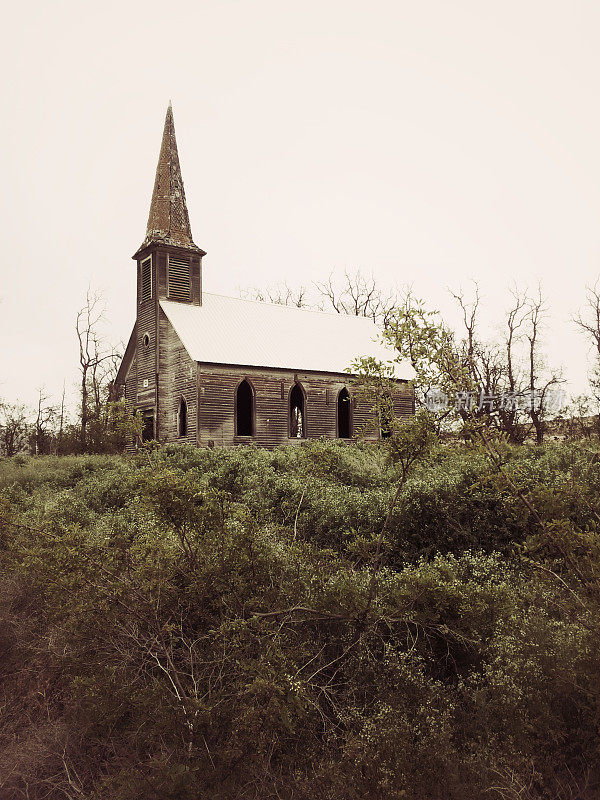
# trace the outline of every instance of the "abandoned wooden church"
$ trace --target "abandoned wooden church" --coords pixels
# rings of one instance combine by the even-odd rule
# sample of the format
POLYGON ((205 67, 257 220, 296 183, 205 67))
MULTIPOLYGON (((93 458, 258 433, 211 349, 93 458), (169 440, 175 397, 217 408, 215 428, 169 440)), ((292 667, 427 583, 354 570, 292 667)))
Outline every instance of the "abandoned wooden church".
MULTIPOLYGON (((144 439, 156 439, 162 442, 186 442, 204 446, 230 446, 249 442, 266 448, 318 437, 355 439, 369 418, 369 404, 354 398, 346 369, 356 357, 369 356, 388 361, 393 355, 378 342, 378 330, 370 319, 265 303, 205 293, 202 288, 202 260, 206 253, 193 242, 176 144, 171 105, 167 112, 145 240, 133 257, 137 264, 136 321, 115 383, 130 407, 144 414, 144 439)), ((399 378, 394 403, 397 413, 404 415, 413 412, 413 396, 406 380, 409 370, 399 378)), ((370 435, 381 436, 379 426, 370 435)))

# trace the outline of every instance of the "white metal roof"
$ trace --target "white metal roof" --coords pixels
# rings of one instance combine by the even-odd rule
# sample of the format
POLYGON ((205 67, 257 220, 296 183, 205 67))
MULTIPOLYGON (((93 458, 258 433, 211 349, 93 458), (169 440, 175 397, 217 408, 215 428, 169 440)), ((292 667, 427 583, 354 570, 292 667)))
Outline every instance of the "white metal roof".
MULTIPOLYGON (((192 359, 199 362, 339 373, 344 373, 354 359, 363 356, 370 356, 382 361, 394 360, 395 352, 379 342, 379 328, 368 318, 315 311, 299 308, 203 293, 203 305, 199 306, 163 300, 160 304, 192 359)), ((396 377, 406 379, 414 377, 409 364, 397 364, 396 377)))

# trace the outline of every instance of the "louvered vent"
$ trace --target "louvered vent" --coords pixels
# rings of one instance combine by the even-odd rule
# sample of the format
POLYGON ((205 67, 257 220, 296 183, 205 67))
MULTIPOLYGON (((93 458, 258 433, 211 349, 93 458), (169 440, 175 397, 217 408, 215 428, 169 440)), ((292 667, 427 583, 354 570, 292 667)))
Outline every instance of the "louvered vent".
POLYGON ((152 298, 152 262, 151 257, 141 262, 141 302, 144 302, 152 298))
POLYGON ((190 281, 190 266, 188 261, 169 257, 169 262, 168 279, 169 283, 168 290, 169 298, 177 300, 191 300, 190 281))

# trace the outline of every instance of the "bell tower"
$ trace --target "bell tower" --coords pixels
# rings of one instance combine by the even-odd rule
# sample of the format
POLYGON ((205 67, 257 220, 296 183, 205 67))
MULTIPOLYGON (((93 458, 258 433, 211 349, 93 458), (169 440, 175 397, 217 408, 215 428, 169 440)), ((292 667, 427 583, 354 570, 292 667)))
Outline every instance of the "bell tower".
POLYGON ((193 242, 176 142, 172 107, 170 103, 166 115, 145 239, 133 257, 137 264, 136 337, 137 405, 143 413, 145 422, 144 439, 158 438, 159 377, 160 349, 159 301, 164 300, 202 306, 202 258, 206 253, 193 242))
POLYGON ((138 266, 138 308, 150 300, 165 299, 202 305, 202 282, 201 261, 205 253, 193 241, 180 166, 174 126, 172 106, 168 105, 146 232, 144 241, 133 257, 138 266))

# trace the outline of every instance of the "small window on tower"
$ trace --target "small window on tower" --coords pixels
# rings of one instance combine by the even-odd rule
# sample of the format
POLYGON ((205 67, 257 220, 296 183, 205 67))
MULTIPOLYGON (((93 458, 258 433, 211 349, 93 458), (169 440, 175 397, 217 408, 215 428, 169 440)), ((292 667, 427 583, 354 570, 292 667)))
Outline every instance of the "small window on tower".
POLYGON ((177 259, 169 256, 168 267, 168 295, 170 299, 189 301, 191 299, 190 280, 190 265, 187 260, 177 259))
POLYGON ((152 259, 150 257, 141 262, 140 268, 141 270, 141 302, 144 302, 152 298, 152 259))

